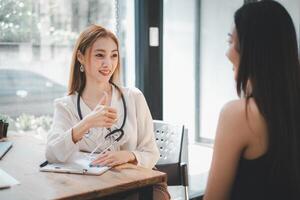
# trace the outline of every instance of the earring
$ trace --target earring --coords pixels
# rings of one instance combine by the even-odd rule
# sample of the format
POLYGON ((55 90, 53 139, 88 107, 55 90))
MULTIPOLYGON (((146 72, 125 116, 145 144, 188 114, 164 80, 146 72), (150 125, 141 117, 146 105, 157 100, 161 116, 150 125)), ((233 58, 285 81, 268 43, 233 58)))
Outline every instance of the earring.
POLYGON ((82 65, 80 65, 80 71, 83 72, 84 72, 84 66, 82 65))

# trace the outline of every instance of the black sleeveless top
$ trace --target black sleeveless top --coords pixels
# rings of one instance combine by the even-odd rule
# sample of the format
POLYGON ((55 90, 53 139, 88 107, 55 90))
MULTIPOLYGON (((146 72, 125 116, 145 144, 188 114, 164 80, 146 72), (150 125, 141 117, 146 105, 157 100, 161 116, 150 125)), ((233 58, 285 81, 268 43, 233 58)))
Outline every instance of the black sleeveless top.
POLYGON ((265 154, 257 158, 252 160, 248 160, 244 158, 241 158, 239 164, 235 180, 232 188, 231 195, 231 200, 274 200, 279 200, 287 199, 288 193, 285 192, 289 190, 289 188, 284 188, 284 184, 279 187, 271 183, 281 181, 276 179, 276 177, 272 177, 270 171, 271 166, 267 152, 265 154))

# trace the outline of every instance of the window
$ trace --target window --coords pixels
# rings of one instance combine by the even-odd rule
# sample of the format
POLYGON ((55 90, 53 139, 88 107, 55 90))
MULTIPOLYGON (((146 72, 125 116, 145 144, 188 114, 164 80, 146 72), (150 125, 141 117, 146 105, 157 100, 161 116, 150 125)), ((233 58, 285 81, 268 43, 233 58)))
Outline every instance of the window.
POLYGON ((214 139, 219 113, 223 105, 230 100, 236 98, 234 81, 231 64, 227 59, 225 55, 227 48, 227 34, 231 29, 233 22, 233 15, 236 9, 243 5, 243 0, 235 0, 231 1, 221 0, 202 0, 199 6, 196 1, 172 1, 164 0, 164 59, 163 68, 164 120, 183 123, 189 128, 190 141, 195 134, 196 139, 203 138, 214 139), (198 20, 197 16, 197 11, 200 15, 198 20), (197 113, 197 107, 201 109, 197 113), (194 54, 199 50, 199 54, 194 54), (197 29, 195 28, 199 28, 199 34, 197 29), (180 14, 177 13, 180 9, 180 14))
POLYGON ((46 115, 51 116, 53 112, 53 100, 58 97, 65 95, 69 76, 69 68, 74 44, 79 34, 84 28, 93 23, 98 24, 110 29, 118 35, 120 41, 121 51, 122 73, 122 80, 125 85, 134 85, 135 76, 134 55, 134 2, 129 0, 123 1, 113 0, 90 0, 86 1, 72 0, 47 0, 43 1, 23 0, 1 0, 0 5, 0 79, 2 88, 0 92, 0 112, 14 119, 24 113, 28 115, 39 116, 46 115))
POLYGON ((201 0, 200 45, 200 104, 200 116, 199 118, 200 128, 199 132, 201 137, 213 139, 215 135, 219 114, 222 107, 226 102, 237 98, 233 73, 232 69, 232 65, 228 60, 225 54, 228 47, 227 40, 227 34, 230 32, 234 22, 233 17, 234 17, 234 13, 239 7, 243 5, 243 0, 234 0, 230 1, 222 0, 201 0))
POLYGON ((195 8, 196 4, 194 0, 188 0, 184 1, 178 0, 164 0, 164 14, 163 18, 164 23, 163 32, 163 97, 163 119, 170 122, 177 123, 184 123, 188 128, 191 141, 194 135, 195 119, 195 88, 195 77, 194 73, 195 59, 195 8))
MULTIPOLYGON (((226 58, 225 53, 228 47, 226 42, 228 33, 233 24, 233 16, 235 11, 243 4, 242 0, 227 1, 223 0, 219 1, 215 0, 202 0, 201 3, 200 49, 200 115, 199 119, 200 127, 199 133, 201 138, 206 138, 213 139, 215 135, 219 113, 223 105, 230 100, 238 98, 236 92, 232 69, 232 65, 226 58)), ((299 36, 300 16, 300 10, 299 12, 300 2, 297 0, 293 0, 289 1, 279 0, 286 8, 292 17, 298 34, 299 36)))

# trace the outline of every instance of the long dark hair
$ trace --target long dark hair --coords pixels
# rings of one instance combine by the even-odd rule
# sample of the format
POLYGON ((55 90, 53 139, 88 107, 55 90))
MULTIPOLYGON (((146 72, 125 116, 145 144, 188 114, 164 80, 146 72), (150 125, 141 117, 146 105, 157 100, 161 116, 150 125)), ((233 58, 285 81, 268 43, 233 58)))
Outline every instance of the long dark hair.
POLYGON ((270 178, 272 175, 272 182, 269 184, 273 184, 280 188, 288 188, 286 199, 299 198, 300 182, 300 75, 300 68, 298 54, 296 32, 291 17, 283 6, 274 1, 267 0, 258 2, 246 4, 236 11, 234 18, 238 39, 238 44, 237 49, 240 55, 240 61, 236 84, 237 92, 240 96, 244 94, 249 94, 249 89, 248 85, 250 82, 251 87, 250 96, 244 95, 248 101, 251 95, 254 99, 260 112, 266 121, 268 132, 268 149, 267 154, 270 161, 270 178), (291 198, 288 198, 289 194, 291 198))

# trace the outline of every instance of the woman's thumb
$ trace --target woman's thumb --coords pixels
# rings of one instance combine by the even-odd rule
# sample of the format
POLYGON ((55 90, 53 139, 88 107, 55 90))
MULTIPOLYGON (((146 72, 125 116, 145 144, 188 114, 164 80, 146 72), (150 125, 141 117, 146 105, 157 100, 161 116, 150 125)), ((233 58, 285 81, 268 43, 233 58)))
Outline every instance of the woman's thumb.
POLYGON ((104 91, 102 94, 102 98, 101 96, 100 100, 98 104, 101 105, 108 105, 108 96, 107 92, 104 91))

